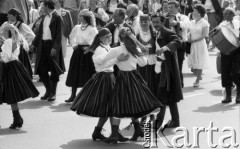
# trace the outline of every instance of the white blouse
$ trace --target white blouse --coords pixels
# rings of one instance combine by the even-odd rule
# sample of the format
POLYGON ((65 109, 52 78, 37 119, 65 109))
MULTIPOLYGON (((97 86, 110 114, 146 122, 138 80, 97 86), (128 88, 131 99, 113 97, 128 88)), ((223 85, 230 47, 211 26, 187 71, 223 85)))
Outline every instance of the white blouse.
POLYGON ((12 50, 12 39, 10 38, 6 40, 5 40, 1 48, 2 49, 2 53, 1 51, 0 54, 1 58, 4 63, 7 63, 11 61, 18 60, 18 55, 20 54, 19 45, 17 45, 17 47, 14 51, 13 53, 12 50))
POLYGON ((83 25, 79 24, 81 25, 76 25, 71 32, 69 37, 70 39, 70 45, 73 47, 77 45, 91 45, 94 39, 98 32, 97 28, 93 27, 89 25, 86 29, 82 29, 81 26, 83 25))
POLYGON ((27 24, 23 23, 21 23, 21 27, 20 25, 19 30, 25 38, 29 46, 30 44, 31 46, 33 39, 34 41, 35 36, 34 32, 32 30, 27 24))
POLYGON ((115 58, 109 60, 104 63, 102 63, 103 60, 109 51, 110 50, 110 46, 100 45, 95 51, 92 57, 96 72, 112 72, 114 71, 113 66, 113 65, 117 63, 117 59, 115 58))
MULTIPOLYGON (((116 58, 123 53, 125 54, 129 54, 129 56, 128 60, 121 62, 117 62, 116 64, 120 70, 125 71, 129 71, 136 70, 137 68, 137 64, 142 67, 146 65, 147 65, 147 60, 144 56, 135 58, 136 57, 134 57, 129 53, 128 52, 124 44, 121 44, 123 45, 113 48, 111 48, 111 49, 107 54, 103 60, 102 58, 101 64, 103 64, 110 60, 114 58, 116 58)), ((141 50, 139 49, 138 49, 139 51, 141 50)))
MULTIPOLYGON (((148 59, 147 60, 148 65, 152 65, 156 64, 156 58, 155 54, 149 54, 144 56, 148 59)), ((145 42, 148 42, 152 37, 149 30, 149 33, 145 35, 142 30, 140 30, 140 34, 139 34, 141 39, 145 42)), ((145 45, 146 48, 152 48, 152 46, 149 42, 149 44, 145 45)))

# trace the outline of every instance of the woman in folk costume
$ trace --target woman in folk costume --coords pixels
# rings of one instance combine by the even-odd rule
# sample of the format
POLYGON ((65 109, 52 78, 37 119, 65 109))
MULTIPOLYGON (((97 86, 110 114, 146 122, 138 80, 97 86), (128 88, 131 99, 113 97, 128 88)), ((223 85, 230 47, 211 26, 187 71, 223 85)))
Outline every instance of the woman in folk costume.
POLYGON ((13 124, 8 128, 14 129, 22 127, 23 123, 23 120, 19 112, 18 103, 19 102, 31 97, 37 97, 39 94, 38 90, 37 90, 32 81, 26 70, 22 64, 18 59, 18 58, 20 51, 20 39, 18 29, 11 24, 5 22, 2 26, 3 36, 4 42, 2 46, 1 47, 2 51, 0 54, 0 59, 2 63, 3 61, 3 69, 2 87, 3 85, 2 92, 2 102, 5 103, 10 104, 12 109, 13 117, 13 124))
MULTIPOLYGON (((134 124, 135 132, 133 136, 130 140, 135 141, 139 136, 143 137, 143 133, 140 127, 139 122, 137 118, 142 117, 148 114, 161 107, 161 103, 158 100, 152 93, 138 71, 137 70, 137 64, 144 67, 147 63, 147 61, 140 49, 137 48, 137 45, 142 48, 144 52, 147 51, 142 44, 139 43, 136 38, 132 34, 130 29, 124 26, 119 32, 119 37, 121 44, 120 46, 111 49, 102 61, 104 63, 111 59, 116 58, 123 53, 124 54, 129 54, 129 59, 126 61, 116 63, 119 69, 119 71, 116 78, 116 82, 113 93, 113 99, 110 104, 111 106, 111 116, 119 118, 132 118, 133 124, 134 124)), ((120 140, 118 136, 119 126, 120 121, 117 125, 117 123, 113 124, 112 129, 112 133, 109 138, 104 140, 105 143, 115 143, 120 140)))
POLYGON ((28 54, 29 48, 29 44, 30 46, 32 42, 35 37, 35 35, 31 29, 27 24, 25 24, 21 14, 17 9, 13 8, 8 11, 8 19, 13 25, 19 29, 20 36, 22 36, 22 38, 20 48, 19 60, 21 61, 27 70, 30 76, 32 77, 33 73, 31 66, 30 61, 28 54))
POLYGON ((155 54, 156 50, 156 44, 155 46, 156 37, 155 32, 153 28, 150 24, 151 23, 149 15, 145 14, 140 16, 140 25, 141 27, 140 32, 137 36, 138 41, 142 44, 147 48, 148 48, 149 52, 145 57, 147 58, 147 65, 143 67, 139 67, 138 70, 143 78, 146 82, 149 88, 154 94, 155 96, 157 91, 155 70, 156 58, 155 54))
POLYGON ((98 31, 95 24, 95 18, 92 12, 87 9, 84 9, 80 11, 79 16, 79 22, 81 22, 81 24, 74 27, 69 37, 70 37, 70 43, 74 50, 71 58, 70 63, 68 74, 66 82, 66 86, 72 87, 72 93, 69 99, 64 101, 67 102, 72 102, 76 96, 76 92, 78 87, 83 87, 85 84, 91 77, 95 72, 94 63, 93 65, 92 57, 92 53, 90 53, 84 54, 84 50, 90 45, 91 45, 98 31))
MULTIPOLYGON (((124 55, 120 55, 119 57, 115 58, 109 60, 104 63, 99 63, 105 56, 109 52, 112 39, 112 36, 110 32, 107 28, 102 28, 96 36, 92 44, 86 52, 90 51, 94 53, 92 58, 94 63, 96 72, 86 84, 79 93, 72 104, 71 109, 80 115, 85 115, 95 117, 99 117, 98 123, 92 135, 93 140, 99 139, 100 140, 106 139, 101 133, 102 127, 106 122, 111 113, 111 107, 110 103, 112 99, 113 92, 115 81, 115 77, 113 73, 113 65, 119 61, 126 60, 128 57, 124 55)), ((119 132, 119 136, 121 136, 121 141, 123 142, 129 139, 122 137, 119 132)), ((115 121, 111 117, 111 122, 115 121)))
MULTIPOLYGON (((147 60, 147 65, 143 67, 138 67, 138 70, 141 75, 146 82, 149 88, 156 97, 157 94, 157 89, 159 80, 157 79, 160 78, 156 76, 159 76, 155 73, 156 55, 155 57, 156 47, 155 43, 156 41, 156 35, 155 30, 154 30, 152 25, 150 24, 151 22, 149 15, 145 14, 144 14, 140 16, 140 24, 141 28, 139 33, 137 36, 138 41, 146 47, 149 51, 147 55, 145 55, 145 56, 147 60)), ((146 117, 143 117, 141 121, 141 126, 143 123, 146 119, 146 117)))

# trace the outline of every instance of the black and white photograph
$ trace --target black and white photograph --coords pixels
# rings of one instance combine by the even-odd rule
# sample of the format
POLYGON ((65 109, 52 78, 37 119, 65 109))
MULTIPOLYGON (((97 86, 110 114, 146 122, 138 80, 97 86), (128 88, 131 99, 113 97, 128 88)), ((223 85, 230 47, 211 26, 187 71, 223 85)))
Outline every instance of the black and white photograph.
POLYGON ((0 149, 142 149, 146 148, 165 149, 213 149, 240 149, 240 143, 240 0, 0 0, 0 149))

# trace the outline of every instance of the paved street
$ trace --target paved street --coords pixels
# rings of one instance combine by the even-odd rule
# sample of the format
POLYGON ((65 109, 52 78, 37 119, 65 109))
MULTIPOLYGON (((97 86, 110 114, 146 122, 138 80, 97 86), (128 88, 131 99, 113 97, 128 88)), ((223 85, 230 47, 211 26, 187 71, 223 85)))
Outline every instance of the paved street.
MULTIPOLYGON (((19 130, 10 130, 8 128, 12 122, 12 115, 10 106, 6 105, 7 104, 0 105, 0 149, 106 149, 139 149, 143 148, 141 139, 137 142, 120 143, 116 145, 108 145, 98 141, 92 141, 91 136, 98 119, 94 118, 84 117, 77 115, 69 109, 70 104, 65 104, 64 100, 65 100, 70 96, 71 90, 65 86, 65 82, 67 73, 61 76, 57 91, 57 100, 54 102, 41 101, 40 97, 45 91, 43 85, 37 81, 37 76, 33 79, 41 95, 37 98, 25 100, 19 104, 24 121, 23 127, 19 130)), ((223 148, 218 142, 224 136, 231 134, 230 130, 223 133, 223 129, 234 128, 231 130, 236 132, 236 139, 237 143, 240 143, 240 118, 240 105, 235 104, 235 88, 233 91, 234 101, 229 104, 221 104, 222 96, 221 78, 220 77, 216 70, 216 54, 217 50, 209 52, 211 65, 209 69, 203 71, 204 75, 199 88, 192 88, 194 80, 195 82, 195 77, 187 66, 186 59, 184 63, 184 74, 185 88, 183 89, 184 95, 184 100, 179 103, 180 119, 182 128, 183 127, 190 132, 185 134, 189 139, 189 143, 194 144, 194 136, 198 136, 199 146, 194 148, 206 149, 210 148, 211 143, 219 145, 215 148, 221 149, 223 148), (211 122, 219 130, 213 132, 212 137, 208 136, 207 128, 210 127, 211 122), (194 127, 204 127, 201 129, 206 130, 197 135, 193 134, 195 133, 194 127)), ((123 135, 129 137, 133 134, 133 127, 129 131, 123 130, 131 121, 129 119, 123 119, 120 128, 123 135)), ((169 141, 173 140, 174 136, 180 135, 184 135, 183 131, 175 132, 174 129, 167 129, 163 132, 169 141)), ((163 144, 168 142, 162 137, 158 139, 157 148, 165 149, 170 148, 163 144)), ((107 130, 102 132, 107 136, 110 134, 110 126, 109 120, 103 128, 107 130)), ((67 69, 72 52, 72 48, 68 48, 68 54, 65 60, 67 69)), ((168 108, 165 119, 167 121, 171 118, 168 108)), ((187 138, 186 136, 178 141, 178 144, 183 143, 187 138)), ((231 138, 228 138, 225 143, 231 143, 231 138)), ((189 148, 193 148, 193 146, 187 148, 184 144, 183 149, 189 148)), ((230 149, 233 149, 237 147, 231 146, 230 149)))

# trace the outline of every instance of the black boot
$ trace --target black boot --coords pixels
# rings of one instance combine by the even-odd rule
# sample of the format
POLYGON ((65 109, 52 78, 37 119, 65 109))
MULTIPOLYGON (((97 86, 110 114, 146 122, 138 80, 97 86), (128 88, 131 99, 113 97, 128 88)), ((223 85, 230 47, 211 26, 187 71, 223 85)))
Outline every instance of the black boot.
POLYGON ((57 86, 57 82, 50 82, 50 86, 51 90, 50 89, 50 94, 47 100, 50 101, 55 101, 56 99, 56 92, 57 86))
POLYGON ((109 144, 111 143, 116 144, 119 140, 121 142, 125 142, 129 140, 128 138, 124 138, 119 132, 119 126, 117 125, 112 125, 112 133, 108 138, 104 139, 103 138, 103 142, 109 144))
POLYGON ((49 81, 44 82, 46 81, 44 81, 43 84, 45 86, 46 90, 45 94, 41 97, 41 100, 47 100, 49 96, 50 92, 50 86, 49 81))
POLYGON ((147 116, 143 116, 145 117, 142 117, 140 123, 140 127, 144 127, 145 122, 146 124, 147 116))
POLYGON ((168 128, 175 128, 180 126, 180 124, 178 120, 172 120, 174 119, 171 120, 167 123, 165 127, 168 128))
POLYGON ((12 111, 13 115, 13 124, 10 124, 12 125, 8 128, 12 129, 21 128, 23 124, 23 120, 19 112, 19 110, 14 110, 16 111, 12 111))
POLYGON ((139 122, 133 122, 134 128, 134 133, 131 139, 129 140, 132 141, 137 141, 138 137, 144 137, 144 133, 140 126, 139 122))
POLYGON ((239 102, 240 104, 240 86, 237 86, 237 93, 235 102, 238 104, 239 102))
POLYGON ((223 101, 222 99, 222 103, 230 103, 232 100, 231 94, 232 90, 231 92, 231 87, 226 87, 225 89, 226 93, 226 97, 223 101))
POLYGON ((175 128, 180 126, 179 117, 179 115, 177 103, 172 103, 174 104, 169 105, 170 112, 172 119, 167 125, 166 128, 175 128))
POLYGON ((97 139, 102 140, 107 138, 101 134, 102 128, 100 127, 95 127, 95 129, 92 135, 92 138, 95 142, 97 139))
POLYGON ((76 96, 76 94, 77 88, 72 88, 72 93, 69 99, 64 101, 66 102, 67 103, 73 102, 76 96))

